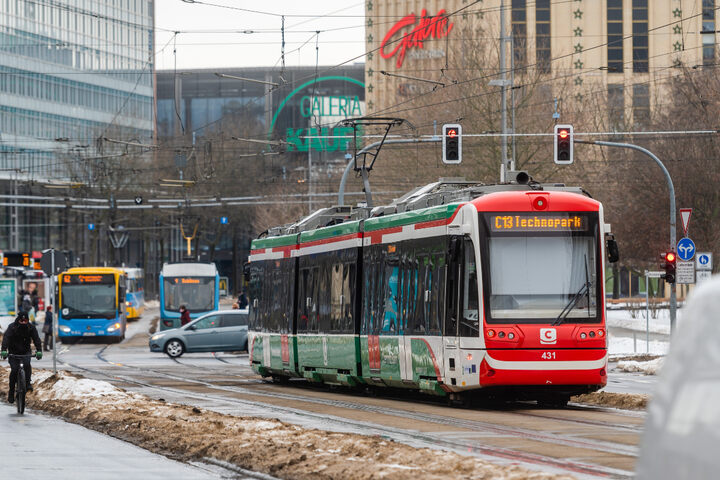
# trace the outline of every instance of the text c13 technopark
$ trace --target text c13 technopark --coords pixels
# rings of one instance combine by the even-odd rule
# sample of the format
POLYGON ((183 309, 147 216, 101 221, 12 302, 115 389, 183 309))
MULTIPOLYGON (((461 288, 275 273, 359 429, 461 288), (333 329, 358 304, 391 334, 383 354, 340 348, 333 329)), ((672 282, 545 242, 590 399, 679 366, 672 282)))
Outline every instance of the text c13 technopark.
MULTIPOLYGON (((350 145, 353 132, 353 127, 333 127, 325 124, 319 127, 299 128, 287 128, 285 139, 288 151, 307 152, 311 150, 329 152, 343 150, 350 145), (317 136, 321 138, 302 138, 317 136)), ((359 117, 363 115, 364 105, 358 95, 348 96, 336 96, 304 95, 301 101, 301 115, 309 120, 312 116, 339 118, 359 117)), ((267 136, 271 137, 278 116, 289 100, 308 86, 328 81, 343 81, 365 87, 363 82, 353 78, 341 76, 328 76, 317 78, 304 83, 293 90, 279 105, 273 117, 267 136)), ((362 134, 358 130, 358 135, 362 134)))

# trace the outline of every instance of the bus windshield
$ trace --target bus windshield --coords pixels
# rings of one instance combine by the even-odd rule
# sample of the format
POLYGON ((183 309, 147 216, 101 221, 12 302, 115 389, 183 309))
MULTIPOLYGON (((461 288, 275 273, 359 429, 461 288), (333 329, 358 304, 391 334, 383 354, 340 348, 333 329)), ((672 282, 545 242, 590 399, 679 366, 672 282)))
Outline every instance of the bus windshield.
POLYGON ((64 275, 61 287, 61 313, 63 318, 84 318, 93 317, 114 318, 116 314, 116 292, 114 275, 64 275))
POLYGON ((498 223, 496 214, 486 214, 487 242, 485 249, 486 290, 488 290, 488 322, 505 323, 509 321, 574 323, 597 321, 598 297, 597 229, 597 217, 590 214, 555 213, 543 215, 504 215, 508 224, 498 223))
POLYGON ((215 291, 215 277, 187 277, 167 277, 163 279, 164 299, 164 306, 165 310, 178 312, 180 306, 184 305, 189 312, 193 313, 210 311, 214 309, 215 291))

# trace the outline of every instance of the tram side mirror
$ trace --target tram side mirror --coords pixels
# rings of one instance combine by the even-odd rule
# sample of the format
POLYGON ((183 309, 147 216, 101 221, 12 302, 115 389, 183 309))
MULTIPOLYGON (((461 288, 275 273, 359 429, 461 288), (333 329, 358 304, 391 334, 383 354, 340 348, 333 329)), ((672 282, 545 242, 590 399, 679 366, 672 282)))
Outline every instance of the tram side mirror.
POLYGON ((457 235, 453 235, 450 240, 450 244, 449 249, 450 257, 452 261, 457 261, 460 256, 461 249, 462 243, 462 237, 457 235))
POLYGON ((249 282, 250 280, 250 263, 246 263, 244 264, 243 265, 243 274, 246 282, 249 282))
POLYGON ((619 259, 619 251, 618 246, 613 234, 606 234, 606 246, 607 260, 611 263, 616 263, 619 259))

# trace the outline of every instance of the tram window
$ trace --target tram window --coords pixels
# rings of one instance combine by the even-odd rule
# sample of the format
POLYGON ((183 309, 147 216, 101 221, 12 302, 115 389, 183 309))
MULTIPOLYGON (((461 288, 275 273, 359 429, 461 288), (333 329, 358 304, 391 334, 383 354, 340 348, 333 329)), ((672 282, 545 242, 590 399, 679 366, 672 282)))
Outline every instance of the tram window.
POLYGON ((331 266, 330 277, 330 331, 337 333, 342 331, 344 322, 343 313, 343 297, 344 293, 343 282, 343 264, 335 264, 331 266))
POLYGON ((250 327, 254 330, 260 330, 262 326, 258 309, 263 299, 261 297, 263 278, 263 270, 262 266, 253 263, 250 268, 249 290, 251 303, 250 314, 250 327), (254 305, 254 300, 258 300, 258 307, 254 305))
POLYGON ((465 239, 464 245, 462 289, 463 293, 462 300, 462 317, 460 328, 459 336, 468 337, 477 337, 479 334, 479 308, 478 293, 477 272, 474 248, 471 239, 465 239))
POLYGON ((318 314, 319 316, 317 301, 317 296, 318 268, 314 267, 309 270, 307 293, 308 303, 307 299, 306 302, 308 313, 308 332, 317 332, 318 326, 318 314))
POLYGON ((432 264, 433 267, 432 272, 432 283, 430 311, 429 326, 428 333, 432 335, 440 335, 441 331, 441 321, 444 310, 444 299, 443 295, 446 271, 445 258, 444 254, 437 253, 434 256, 432 264))
POLYGON ((397 333, 397 315, 398 309, 397 305, 398 291, 398 265, 386 264, 385 269, 383 292, 384 293, 383 304, 382 329, 382 334, 393 334, 397 333))
POLYGON ((345 264, 343 267, 343 275, 342 322, 340 330, 343 333, 354 333, 354 318, 353 314, 354 296, 354 286, 355 264, 345 264))
POLYGON ((308 328, 308 324, 309 312, 306 300, 308 296, 308 279, 310 270, 306 268, 300 270, 299 277, 297 307, 298 317, 298 332, 301 333, 307 332, 308 328))

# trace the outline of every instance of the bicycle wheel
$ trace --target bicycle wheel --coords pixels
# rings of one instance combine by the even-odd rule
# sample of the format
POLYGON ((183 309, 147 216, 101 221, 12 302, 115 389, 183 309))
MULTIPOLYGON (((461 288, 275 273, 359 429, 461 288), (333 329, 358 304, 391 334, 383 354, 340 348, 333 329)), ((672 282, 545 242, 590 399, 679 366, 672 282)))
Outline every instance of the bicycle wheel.
POLYGON ((16 405, 18 414, 23 415, 25 407, 26 391, 26 381, 25 372, 23 366, 21 366, 18 373, 18 378, 16 388, 16 405))

